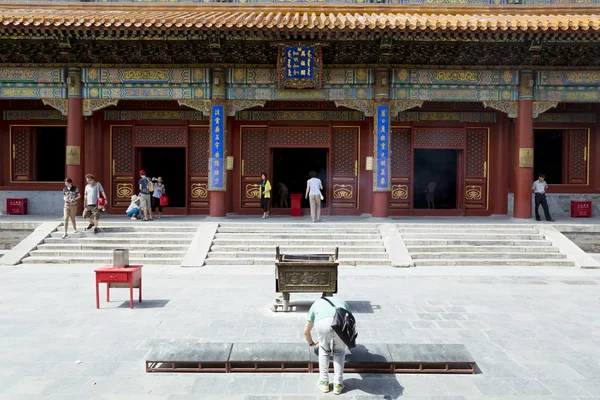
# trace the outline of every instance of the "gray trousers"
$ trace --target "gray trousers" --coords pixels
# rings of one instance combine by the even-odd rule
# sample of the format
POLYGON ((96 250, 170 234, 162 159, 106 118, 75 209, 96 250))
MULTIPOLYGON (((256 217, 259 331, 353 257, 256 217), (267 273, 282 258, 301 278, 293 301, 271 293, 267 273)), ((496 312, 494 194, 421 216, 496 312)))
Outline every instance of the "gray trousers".
POLYGON ((310 195, 309 197, 310 205, 311 217, 313 222, 317 220, 320 220, 321 206, 321 202, 320 195, 310 195))
POLYGON ((330 355, 333 354, 334 374, 334 384, 343 384, 343 372, 345 361, 345 354, 346 346, 331 327, 331 318, 325 318, 315 322, 315 328, 317 333, 319 345, 319 363, 320 381, 324 381, 329 382, 329 365, 330 355))

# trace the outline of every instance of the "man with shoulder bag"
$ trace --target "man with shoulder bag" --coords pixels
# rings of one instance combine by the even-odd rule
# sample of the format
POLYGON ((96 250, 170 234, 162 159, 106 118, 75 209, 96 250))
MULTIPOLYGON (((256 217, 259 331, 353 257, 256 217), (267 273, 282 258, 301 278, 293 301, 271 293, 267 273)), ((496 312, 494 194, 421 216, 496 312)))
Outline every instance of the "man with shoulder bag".
POLYGON ((341 394, 345 386, 343 382, 343 375, 346 347, 352 348, 356 346, 356 339, 357 335, 355 321, 347 303, 340 299, 332 297, 323 297, 312 304, 308 313, 304 333, 309 346, 319 345, 318 351, 319 357, 319 369, 320 375, 316 385, 324 392, 330 392, 329 379, 329 363, 330 355, 333 354, 334 373, 333 394, 341 394), (312 327, 316 329, 318 341, 314 343, 311 333, 312 327))

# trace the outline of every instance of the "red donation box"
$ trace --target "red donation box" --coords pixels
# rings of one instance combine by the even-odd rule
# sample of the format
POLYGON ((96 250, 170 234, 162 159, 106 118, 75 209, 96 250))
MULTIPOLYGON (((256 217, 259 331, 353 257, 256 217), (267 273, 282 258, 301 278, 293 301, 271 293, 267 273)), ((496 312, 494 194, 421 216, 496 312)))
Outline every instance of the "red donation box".
POLYGON ((6 210, 7 214, 12 215, 27 215, 27 198, 6 198, 6 210))
POLYGON ((571 217, 592 217, 592 201, 576 201, 572 200, 571 203, 571 214, 570 212, 571 217))
POLYGON ((291 216, 294 217, 300 217, 301 215, 301 205, 302 195, 300 194, 292 194, 290 195, 291 199, 291 216))

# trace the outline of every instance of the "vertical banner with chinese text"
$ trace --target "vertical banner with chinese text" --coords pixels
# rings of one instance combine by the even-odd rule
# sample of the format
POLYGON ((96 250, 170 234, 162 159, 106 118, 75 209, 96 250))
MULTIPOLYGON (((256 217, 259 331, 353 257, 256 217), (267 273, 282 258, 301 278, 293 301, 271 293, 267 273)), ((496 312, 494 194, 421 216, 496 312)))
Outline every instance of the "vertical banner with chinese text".
POLYGON ((374 156, 376 163, 373 169, 374 173, 374 191, 390 191, 390 179, 389 140, 389 105, 378 105, 377 110, 375 129, 375 145, 374 156))
POLYGON ((210 136, 211 143, 210 145, 211 153, 209 161, 209 190, 214 191, 221 191, 225 190, 225 170, 224 166, 225 154, 225 120, 224 105, 213 105, 211 109, 211 118, 210 122, 211 126, 211 138, 210 136))

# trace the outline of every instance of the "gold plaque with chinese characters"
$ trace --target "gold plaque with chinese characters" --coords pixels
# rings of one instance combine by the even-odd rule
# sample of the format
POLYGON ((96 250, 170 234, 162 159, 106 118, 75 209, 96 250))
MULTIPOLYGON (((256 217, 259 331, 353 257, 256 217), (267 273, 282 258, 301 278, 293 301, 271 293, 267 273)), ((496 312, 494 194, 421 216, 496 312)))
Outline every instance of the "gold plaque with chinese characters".
POLYGON ((519 167, 522 168, 533 168, 534 166, 534 149, 532 148, 520 148, 519 151, 519 167))
POLYGON ((80 164, 80 146, 66 146, 66 165, 69 166, 79 166, 80 164))

